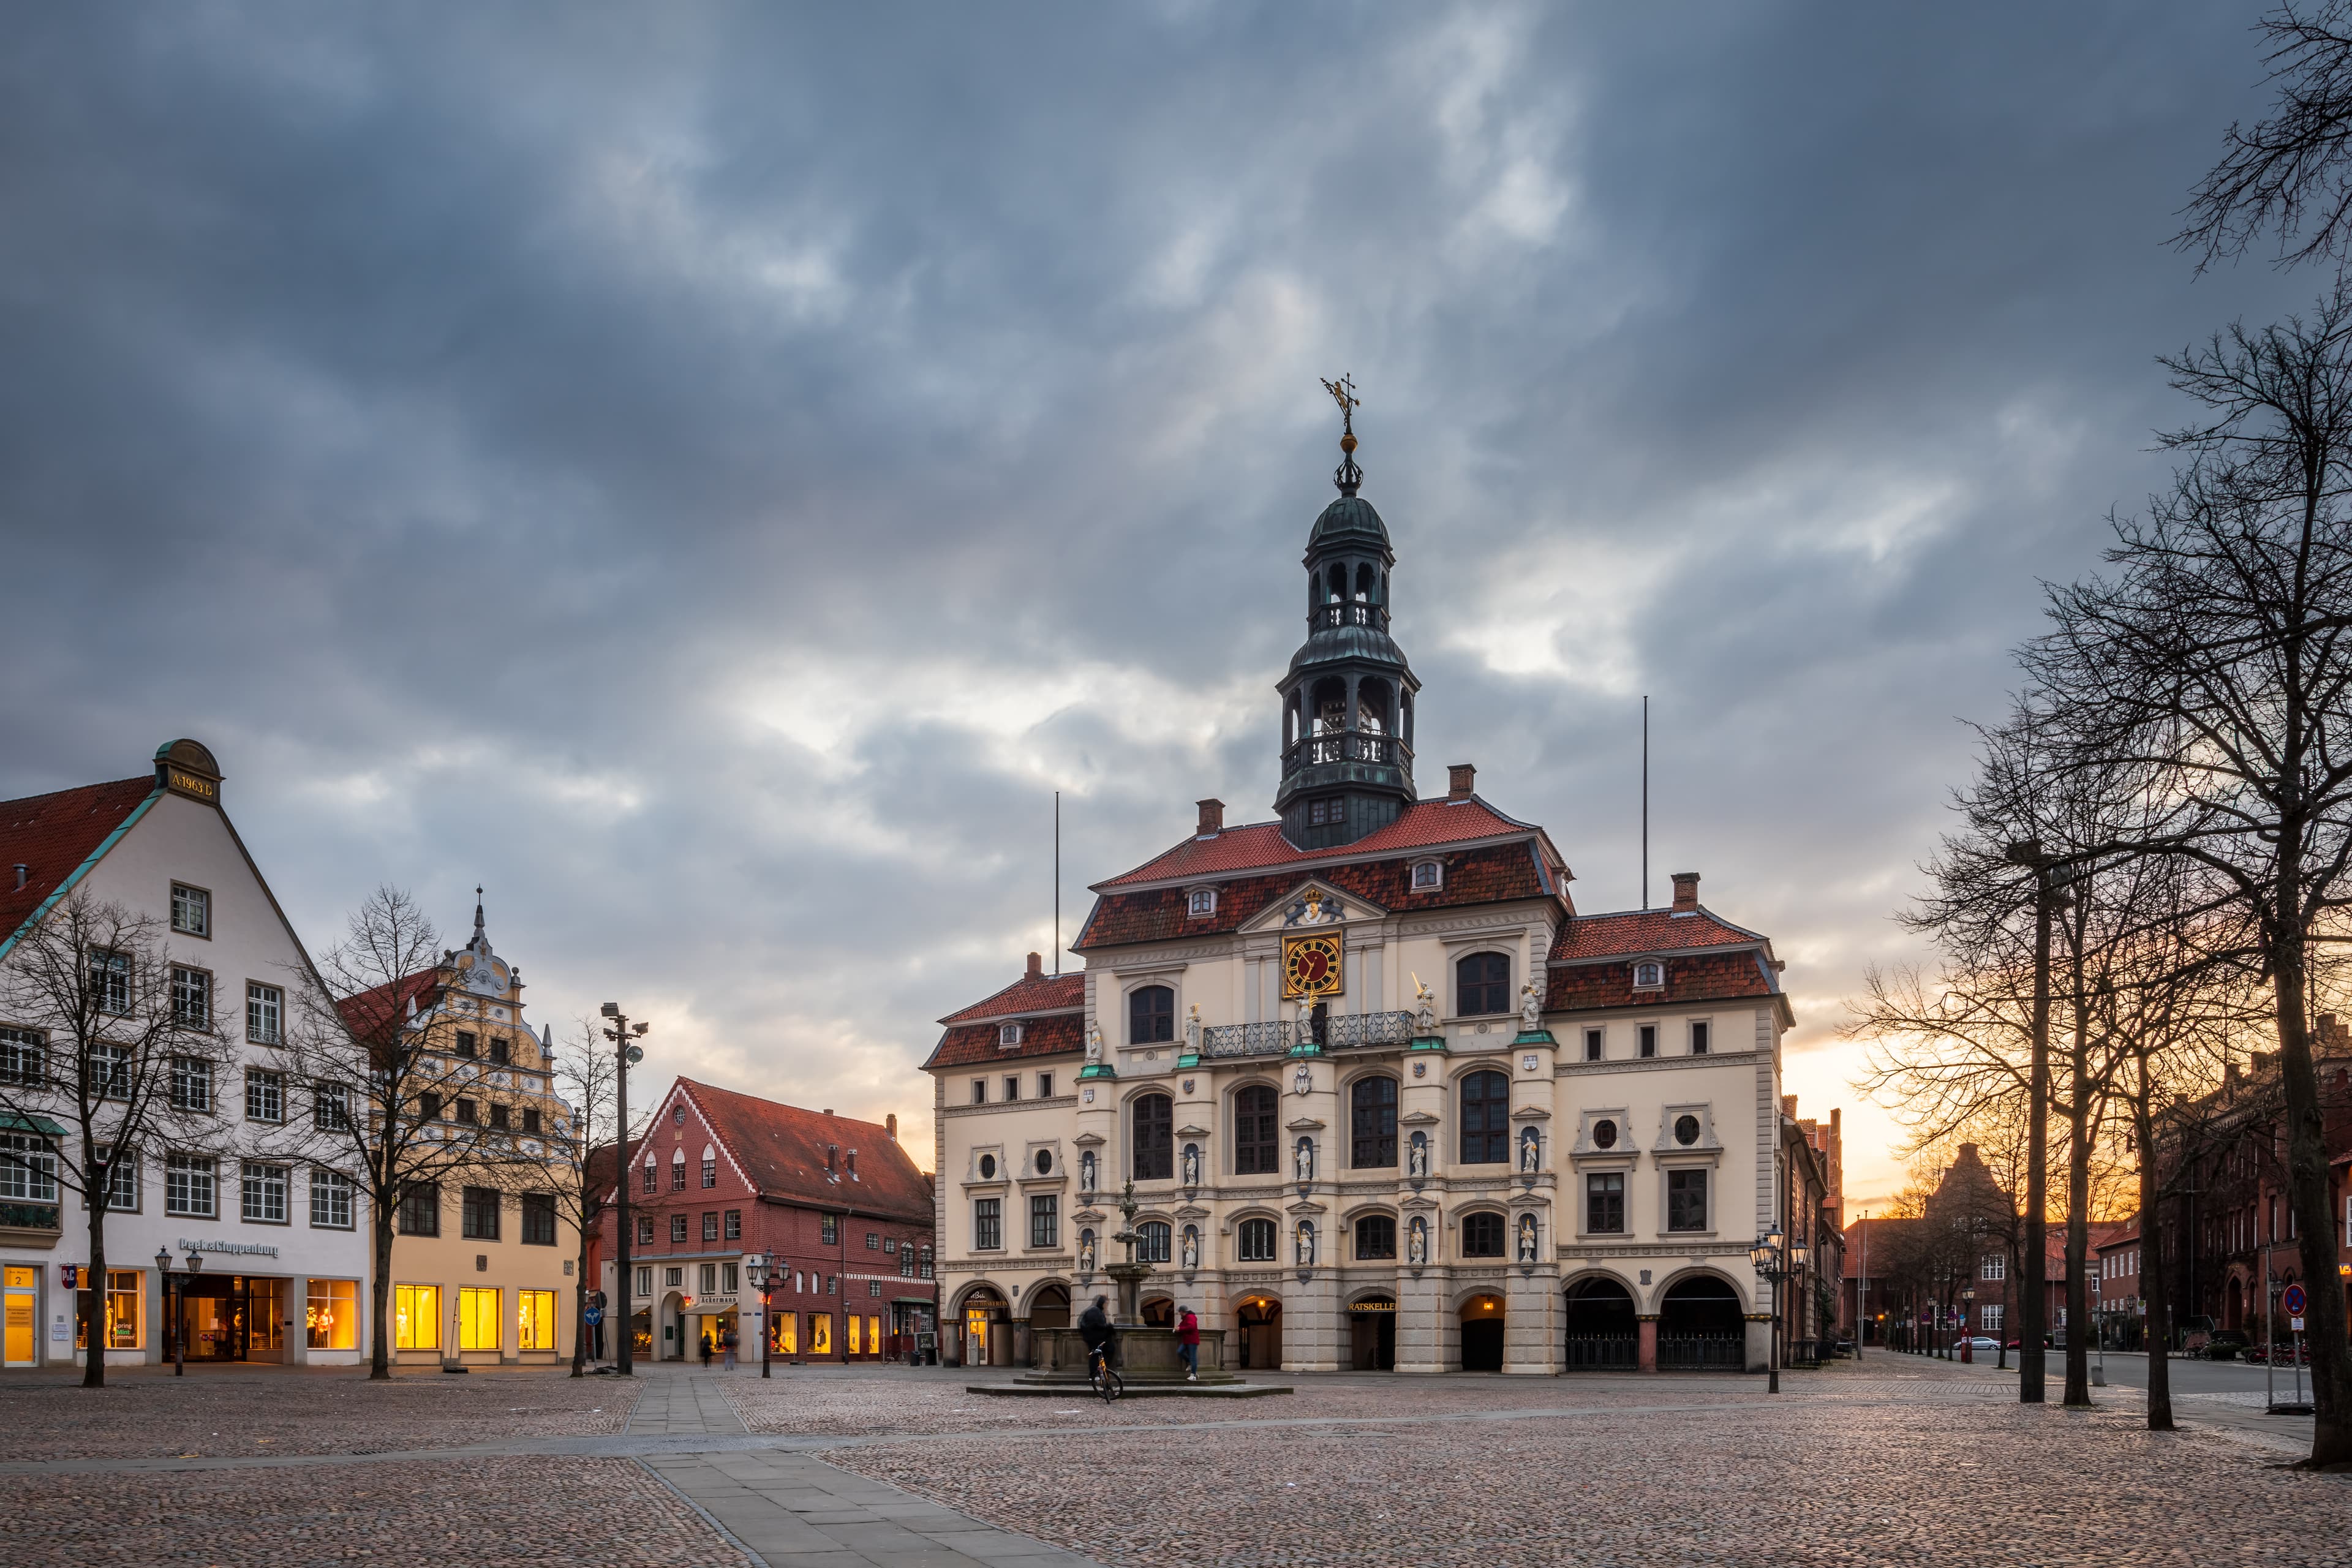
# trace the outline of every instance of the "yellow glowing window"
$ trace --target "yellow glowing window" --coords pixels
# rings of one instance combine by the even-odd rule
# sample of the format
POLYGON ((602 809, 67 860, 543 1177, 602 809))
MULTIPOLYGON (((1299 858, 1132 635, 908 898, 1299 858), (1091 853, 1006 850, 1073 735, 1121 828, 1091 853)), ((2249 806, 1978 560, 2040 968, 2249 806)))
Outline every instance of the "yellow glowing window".
POLYGON ((107 1270, 106 1319, 106 1337, 109 1349, 138 1349, 142 1342, 143 1272, 136 1269, 107 1270))
POLYGON ((846 1317, 847 1352, 851 1354, 862 1353, 862 1320, 854 1314, 846 1317))
POLYGON ((308 1346, 314 1349, 351 1350, 356 1347, 357 1310, 357 1281, 311 1279, 308 1282, 308 1298, 305 1319, 308 1346))
POLYGON ((462 1351, 498 1351, 501 1346, 500 1292, 497 1288, 461 1287, 459 1290, 458 1315, 458 1348, 462 1351))
POLYGON ((884 1348, 879 1317, 868 1317, 866 1321, 868 1346, 870 1353, 881 1354, 884 1348))
POLYGON ((556 1296, 551 1290, 523 1289, 518 1291, 519 1349, 525 1351, 547 1351, 556 1349, 556 1296))
POLYGON ((394 1288, 395 1347, 400 1350, 436 1350, 439 1348, 439 1330, 438 1287, 427 1285, 399 1285, 394 1288))
POLYGON ((788 1355, 797 1353, 797 1314, 787 1312, 776 1316, 776 1352, 788 1355))
POLYGON ((831 1320, 829 1315, 811 1314, 809 1319, 810 1330, 810 1352, 815 1354, 826 1354, 831 1352, 831 1320))

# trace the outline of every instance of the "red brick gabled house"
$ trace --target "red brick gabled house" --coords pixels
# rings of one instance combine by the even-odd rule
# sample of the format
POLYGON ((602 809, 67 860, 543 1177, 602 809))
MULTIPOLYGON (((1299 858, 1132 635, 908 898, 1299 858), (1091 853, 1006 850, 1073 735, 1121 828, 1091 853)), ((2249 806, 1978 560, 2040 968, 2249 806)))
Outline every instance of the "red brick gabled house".
MULTIPOLYGON (((656 1104, 644 1138, 629 1146, 622 1164, 633 1228, 632 1294, 637 1356, 672 1360, 697 1355, 702 1337, 737 1331, 747 1361, 760 1355, 763 1258, 772 1252, 776 1277, 767 1321, 776 1360, 801 1362, 905 1358, 937 1327, 932 1183, 898 1143, 895 1113, 881 1124, 798 1108, 680 1078, 656 1104)), ((617 1193, 604 1193, 593 1270, 617 1316, 617 1193)))

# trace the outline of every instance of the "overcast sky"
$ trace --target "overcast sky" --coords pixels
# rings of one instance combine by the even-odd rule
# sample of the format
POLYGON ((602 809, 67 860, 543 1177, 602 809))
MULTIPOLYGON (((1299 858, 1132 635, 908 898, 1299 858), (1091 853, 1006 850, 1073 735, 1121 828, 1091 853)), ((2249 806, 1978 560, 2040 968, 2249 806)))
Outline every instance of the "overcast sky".
POLYGON ((1276 780, 1275 680, 1301 636, 1297 555, 1338 454, 1321 375, 1356 375, 1366 489, 1396 539, 1396 633, 1422 676, 1421 787, 1468 759, 1497 807, 1549 826, 1588 912, 1638 905, 1639 698, 1654 699, 1652 877, 1696 868, 1710 908, 1774 937, 1800 1020, 1786 1075, 1806 1114, 1847 1106, 1849 1196, 1864 1202, 1895 1184, 1885 1114, 1858 1110, 1840 1024, 1865 964, 1909 952, 1893 922, 1969 762, 1962 719, 1997 717, 2042 577, 2074 576, 2162 473, 2149 434, 2183 415, 2151 359, 2231 320, 2279 314, 2316 285, 2249 264, 2200 278, 2164 241, 2229 121, 2263 105, 2250 5, 1891 7, 1170 4, 1116 6, 114 6, 20 9, 0 58, 0 518, 6 542, 0 796, 131 774, 181 733, 217 752, 230 814, 313 947, 381 880, 412 889, 459 942, 484 882, 493 934, 560 1035, 606 997, 653 1021, 647 1068, 901 1123, 928 1165, 933 1019, 1006 984, 1051 937, 1052 791, 1064 790, 1066 935, 1097 881, 1182 837, 1202 795, 1264 820, 1276 780))

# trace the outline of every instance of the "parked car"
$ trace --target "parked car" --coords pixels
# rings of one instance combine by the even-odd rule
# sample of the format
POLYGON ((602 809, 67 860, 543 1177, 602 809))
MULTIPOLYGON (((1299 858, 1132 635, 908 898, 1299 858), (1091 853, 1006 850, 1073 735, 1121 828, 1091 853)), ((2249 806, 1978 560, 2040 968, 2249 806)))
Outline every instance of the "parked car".
POLYGON ((1990 1336, 1978 1335, 1965 1339, 1962 1342, 1969 1351, 1973 1358, 1997 1357, 2002 1349, 2000 1342, 1990 1336))

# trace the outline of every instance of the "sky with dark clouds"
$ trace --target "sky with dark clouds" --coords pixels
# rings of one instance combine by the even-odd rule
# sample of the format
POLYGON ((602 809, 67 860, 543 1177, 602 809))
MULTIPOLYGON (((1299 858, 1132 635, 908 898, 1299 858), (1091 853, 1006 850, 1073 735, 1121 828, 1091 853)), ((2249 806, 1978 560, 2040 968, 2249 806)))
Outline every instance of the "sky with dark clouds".
MULTIPOLYGON (((898 1113, 927 1159, 933 1019, 1004 984, 1051 936, 1051 792, 1064 790, 1066 931, 1095 881, 1167 847, 1210 794, 1262 820, 1276 781, 1275 680, 1299 638, 1297 555, 1338 454, 1321 374, 1355 374, 1367 486, 1397 541, 1396 631, 1422 678, 1422 786, 1468 759, 1495 805, 1550 827, 1589 911, 1638 903, 1639 699, 1653 698, 1653 873, 1696 868, 1711 908, 1775 937, 1800 1018, 1787 1078, 1809 1112, 1853 1103, 1856 1049, 1835 1032, 1865 965, 1910 952, 1895 924, 1970 754, 1961 719, 1997 717, 2043 577, 2072 577, 2163 472, 2149 434, 2183 416, 2152 359, 2230 321, 2291 310, 2316 282, 2249 263, 2199 277, 2164 241, 2228 123, 2263 107, 2253 5, 1258 5, 1170 3, 1120 6, 72 6, 19 11, 0 64, 0 532, 5 532, 0 796, 136 773, 159 741, 194 734, 223 759, 228 808, 308 942, 322 945, 373 884, 411 888, 458 941, 484 882, 493 933, 558 1031, 609 996, 654 1021, 649 1066, 856 1114, 898 1113)), ((1851 1193, 1893 1185, 1883 1113, 1850 1134, 1851 1193)))

